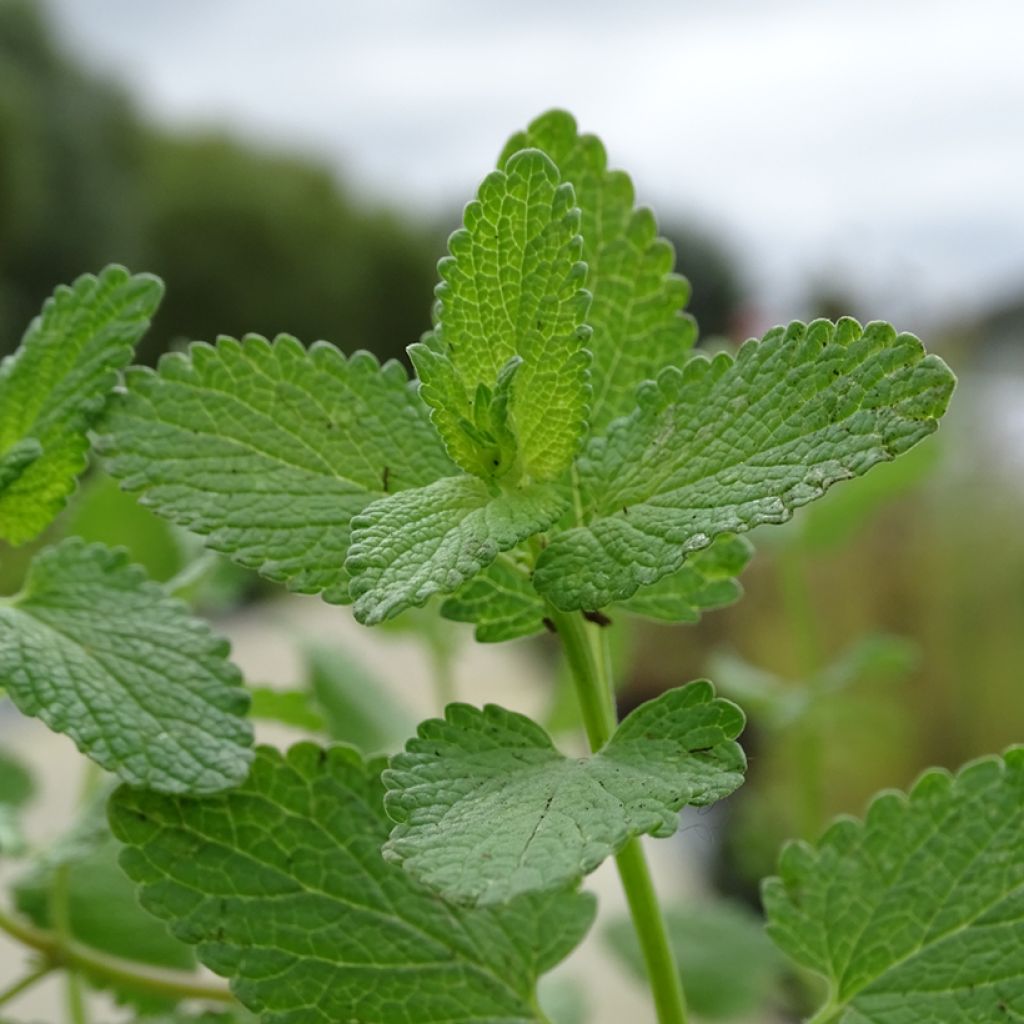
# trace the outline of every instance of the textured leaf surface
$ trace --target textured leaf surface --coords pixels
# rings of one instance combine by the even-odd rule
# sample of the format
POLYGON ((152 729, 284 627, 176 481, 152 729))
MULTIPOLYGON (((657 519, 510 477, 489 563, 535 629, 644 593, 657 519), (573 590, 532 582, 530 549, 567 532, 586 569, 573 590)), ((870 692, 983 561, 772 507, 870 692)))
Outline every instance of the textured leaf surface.
POLYGON ((355 599, 354 612, 358 620, 369 626, 424 602, 434 593, 451 593, 505 551, 555 522, 567 506, 564 493, 551 485, 540 484, 512 491, 494 493, 479 477, 464 475, 440 479, 430 486, 390 496, 371 505, 353 520, 352 542, 346 567, 351 577, 350 592, 355 599))
POLYGON ((228 645, 134 566, 128 564, 123 553, 71 539, 35 557, 24 591, 0 610, 0 682, 22 712, 39 717, 55 731, 65 733, 96 762, 130 783, 169 792, 212 792, 244 779, 250 759, 251 730, 243 716, 249 703, 236 669, 228 660, 228 645))
MULTIPOLYGON (((752 546, 742 537, 722 535, 705 550, 691 555, 680 570, 639 591, 631 598, 614 606, 620 610, 667 622, 696 623, 703 612, 731 604, 741 596, 743 590, 735 578, 745 567, 753 552, 752 546)), ((514 555, 496 562, 472 579, 442 605, 441 613, 452 620, 476 624, 475 637, 480 642, 500 642, 536 634, 545 630, 546 605, 544 600, 532 584, 529 564, 515 562, 514 555)))
POLYGON ((688 557, 679 570, 662 578, 652 585, 640 588, 632 598, 620 603, 617 607, 632 613, 667 622, 692 623, 699 621, 702 612, 726 606, 739 599, 743 590, 735 578, 743 571, 753 554, 753 548, 745 538, 725 533, 716 538, 709 547, 688 557))
POLYGON ((715 536, 788 520, 795 508, 816 499, 834 482, 860 475, 879 462, 892 459, 935 430, 956 380, 941 359, 925 354, 919 340, 882 323, 861 326, 848 318, 835 325, 823 320, 771 330, 761 342, 747 342, 734 360, 727 355, 691 360, 682 371, 670 368, 639 391, 639 407, 629 418, 615 422, 606 437, 593 440, 579 462, 586 524, 555 536, 538 561, 533 584, 559 607, 593 609, 631 597, 640 585, 651 584, 679 568, 688 553, 706 547, 715 536))
POLYGON ((528 567, 521 566, 511 558, 498 558, 492 565, 471 580, 441 605, 441 614, 455 621, 476 624, 475 636, 478 642, 500 642, 532 635, 544 630, 545 603, 530 582, 528 567))
POLYGON ((797 842, 786 847, 779 862, 780 876, 766 881, 763 893, 771 936, 789 956, 829 979, 829 999, 815 1021, 899 1024, 978 1024, 1024 1017, 1024 748, 1015 748, 1002 758, 988 758, 968 765, 954 778, 942 770, 929 770, 908 794, 885 793, 874 800, 863 823, 845 819, 832 826, 815 846, 797 842))
POLYGON ((381 762, 364 763, 351 748, 322 749, 303 743, 286 754, 261 747, 249 779, 241 788, 207 800, 175 799, 123 788, 111 800, 114 832, 129 845, 121 864, 141 888, 142 905, 170 923, 175 935, 196 946, 200 961, 229 979, 240 1000, 269 1024, 469 1024, 537 1022, 534 994, 536 978, 565 956, 582 939, 595 911, 590 897, 566 893, 523 898, 499 910, 473 911, 454 909, 417 885, 403 870, 383 862, 379 850, 388 830, 379 778, 381 762))
POLYGON ((98 276, 84 275, 71 286, 60 286, 29 327, 17 352, 0 365, 0 537, 14 543, 26 542, 42 530, 60 510, 85 464, 88 441, 86 436, 116 382, 118 370, 129 363, 135 344, 144 332, 163 292, 160 280, 148 275, 131 276, 125 269, 111 265, 98 276))
POLYGON ((682 365, 697 335, 693 319, 679 312, 689 299, 689 284, 673 272, 675 258, 671 243, 657 236, 656 222, 649 208, 635 208, 633 184, 624 172, 608 170, 605 148, 596 136, 578 133, 575 120, 567 112, 555 110, 544 114, 508 141, 498 165, 502 165, 515 151, 532 146, 545 152, 558 167, 563 181, 572 183, 581 212, 582 257, 588 266, 587 287, 593 297, 586 321, 594 332, 587 346, 593 354, 591 375, 593 394, 589 417, 591 435, 602 434, 610 421, 633 411, 637 386, 670 365, 682 365))
POLYGON ((536 149, 515 154, 482 182, 477 198, 465 208, 464 227, 449 240, 450 256, 441 261, 435 329, 427 343, 411 347, 410 353, 422 383, 422 393, 455 461, 468 471, 485 477, 502 475, 512 468, 484 410, 510 360, 522 359, 511 385, 508 413, 520 469, 534 479, 554 479, 568 466, 580 445, 589 399, 588 372, 589 356, 583 346, 589 333, 582 325, 590 295, 582 289, 586 268, 580 261, 579 215, 571 185, 560 185, 557 167, 536 149))
POLYGON ((622 722, 607 745, 590 759, 568 759, 557 751, 545 731, 530 719, 490 704, 481 711, 464 704, 448 705, 445 720, 426 721, 385 774, 387 812, 396 823, 383 853, 450 900, 490 905, 526 892, 557 888, 580 879, 637 834, 671 835, 677 827, 677 813, 684 805, 707 805, 727 795, 743 782, 744 754, 734 740, 743 727, 743 714, 734 704, 715 698, 710 683, 698 682, 669 692, 637 709, 622 722))
POLYGON ((104 423, 103 447, 111 456, 108 467, 127 489, 143 491, 142 501, 180 525, 205 536, 207 544, 241 564, 305 594, 323 591, 327 601, 348 601, 348 580, 344 568, 352 516, 384 494, 422 485, 454 471, 420 401, 398 363, 381 366, 366 352, 347 358, 333 346, 320 342, 307 349, 293 338, 282 335, 272 344, 254 335, 242 340, 221 339, 215 347, 195 343, 186 354, 164 356, 157 371, 134 367, 127 376, 127 394, 114 401, 104 423))

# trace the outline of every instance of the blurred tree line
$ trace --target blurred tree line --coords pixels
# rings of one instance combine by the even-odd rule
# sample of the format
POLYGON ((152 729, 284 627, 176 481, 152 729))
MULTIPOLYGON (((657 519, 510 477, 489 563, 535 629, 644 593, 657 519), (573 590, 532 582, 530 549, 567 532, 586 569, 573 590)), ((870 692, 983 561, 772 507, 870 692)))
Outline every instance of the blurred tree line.
MULTIPOLYGON (((55 285, 114 261, 159 274, 168 284, 167 296, 139 357, 149 362, 177 340, 255 331, 270 336, 285 330, 306 342, 325 337, 348 351, 368 347, 383 358, 400 356, 428 325, 436 262, 458 212, 433 225, 368 207, 347 194, 332 171, 300 158, 267 152, 219 135, 189 135, 148 125, 122 90, 82 69, 58 48, 40 5, 30 0, 0 0, 0 354, 14 350, 28 322, 55 285)), ((682 253, 681 268, 695 287, 691 307, 705 335, 726 333, 741 294, 731 261, 707 237, 677 228, 666 231, 682 253)))
POLYGON ((347 195, 331 172, 308 161, 270 154, 222 137, 175 134, 148 126, 122 91, 83 71, 58 50, 40 7, 29 0, 0 0, 0 351, 10 351, 54 284, 115 261, 160 274, 168 283, 168 294, 141 356, 148 361, 179 337, 212 339, 217 333, 293 333, 305 341, 326 337, 348 350, 369 346, 383 356, 399 355, 427 325, 439 243, 436 230, 363 207, 347 195))

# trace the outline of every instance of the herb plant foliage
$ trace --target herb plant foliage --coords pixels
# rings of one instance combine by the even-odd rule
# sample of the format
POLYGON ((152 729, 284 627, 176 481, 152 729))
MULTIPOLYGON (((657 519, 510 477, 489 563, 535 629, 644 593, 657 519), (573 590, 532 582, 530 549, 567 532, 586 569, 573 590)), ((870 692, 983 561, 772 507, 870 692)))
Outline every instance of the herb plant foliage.
MULTIPOLYGON (((96 816, 48 856, 49 915, 0 910, 0 927, 40 957, 0 1006, 53 969, 69 972, 69 1018, 87 1019, 75 978, 154 998, 137 1004, 141 1019, 384 1024, 545 1021, 536 981, 583 940, 596 908, 580 882, 608 856, 617 860, 660 1023, 686 1020, 684 992, 638 837, 672 835, 680 808, 717 802, 743 782, 742 712, 703 680, 671 690, 617 721, 607 642, 608 619, 631 614, 684 623, 737 598, 752 527, 784 521, 827 489, 907 450, 935 430, 955 383, 943 362, 885 323, 794 323, 711 359, 692 351, 697 328, 683 310, 689 294, 649 210, 636 207, 629 177, 608 168, 602 144, 555 110, 513 137, 469 206, 442 262, 432 329, 410 350, 416 381, 398 365, 289 337, 220 339, 121 373, 161 294, 158 281, 113 267, 58 291, 0 373, 0 535, 17 544, 38 535, 66 502, 93 436, 109 470, 153 512, 200 536, 209 548, 293 590, 351 606, 358 621, 373 626, 438 597, 441 615, 472 624, 484 643, 555 630, 571 670, 590 757, 567 757, 537 722, 501 707, 451 704, 387 762, 341 744, 252 749, 245 694, 224 642, 120 553, 73 538, 36 554, 22 592, 0 606, 0 685, 23 712, 40 718, 122 782, 107 802, 121 866, 153 920, 185 956, 114 955, 74 931, 66 865, 109 848, 109 834, 96 816), (193 954, 231 987, 185 969, 193 954)), ((764 889, 770 933, 784 952, 828 982, 819 1022, 987 1021, 1024 1015, 1024 865, 1021 854, 1022 761, 1017 749, 874 801, 864 823, 839 822, 815 845, 792 845, 764 889)), ((27 784, 17 763, 0 760, 0 838, 14 835, 27 784)))

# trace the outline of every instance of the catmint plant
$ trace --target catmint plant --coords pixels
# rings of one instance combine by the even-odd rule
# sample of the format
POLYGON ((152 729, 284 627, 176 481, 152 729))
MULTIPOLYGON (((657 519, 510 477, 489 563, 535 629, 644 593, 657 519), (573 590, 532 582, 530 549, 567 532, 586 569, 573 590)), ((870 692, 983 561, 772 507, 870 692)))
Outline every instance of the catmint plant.
MULTIPOLYGON (((0 535, 17 544, 39 535, 72 492, 92 436, 109 472, 150 510, 201 537, 208 548, 298 593, 321 595, 370 627, 433 601, 439 615, 474 625, 481 643, 555 632, 571 671, 590 757, 563 754, 538 722, 502 707, 451 703, 390 758, 365 756, 347 743, 252 748, 246 693, 223 640, 119 552, 72 537, 35 555, 22 592, 0 606, 0 683, 16 707, 68 736, 120 785, 98 795, 120 847, 119 863, 148 913, 230 988, 203 975, 97 950, 68 929, 67 857, 52 872, 49 924, 2 909, 0 927, 39 955, 0 1005, 52 970, 151 997, 177 1020, 260 1020, 268 1024, 457 1024, 545 1022, 536 982, 584 939, 597 910, 582 881, 608 857, 617 863, 660 1024, 687 1020, 685 993, 639 837, 673 835, 681 808, 714 804, 743 783, 742 711, 702 679, 670 690, 618 720, 607 637, 629 615, 683 623, 737 597, 751 528, 784 521, 833 486, 900 455, 935 431, 955 385, 950 370, 912 335, 848 319, 779 326, 730 355, 695 354, 687 288, 649 210, 636 207, 629 177, 608 168, 602 144, 555 110, 513 137, 470 204, 442 262, 432 329, 409 350, 416 379, 399 364, 284 335, 199 342, 149 368, 125 366, 161 295, 158 281, 113 267, 56 292, 0 374, 0 535)), ((1024 1017, 1024 753, 1018 749, 950 773, 929 771, 908 794, 880 795, 862 821, 840 820, 815 844, 789 845, 764 890, 769 932, 787 955, 828 982, 816 1022, 981 1022, 1024 1017)), ((88 1019, 82 998, 70 994, 69 1019, 88 1019)))

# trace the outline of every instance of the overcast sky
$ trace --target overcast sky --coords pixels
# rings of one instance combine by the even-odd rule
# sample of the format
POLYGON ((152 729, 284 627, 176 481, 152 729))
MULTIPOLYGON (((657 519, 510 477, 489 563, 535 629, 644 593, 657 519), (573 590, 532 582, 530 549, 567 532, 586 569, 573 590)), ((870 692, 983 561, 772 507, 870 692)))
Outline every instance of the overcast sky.
POLYGON ((125 82, 145 109, 167 124, 225 125, 248 137, 293 145, 330 160, 359 191, 420 210, 467 200, 508 134, 551 105, 569 107, 585 129, 603 136, 614 164, 632 172, 641 199, 666 216, 683 214, 721 232, 740 257, 769 317, 797 315, 807 282, 840 279, 862 300, 863 314, 893 316, 910 328, 1024 289, 1024 4, 1019 0, 663 0, 659 2, 424 0, 49 0, 65 38, 86 60, 125 82))

